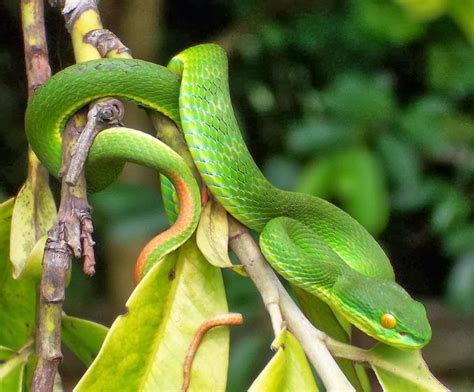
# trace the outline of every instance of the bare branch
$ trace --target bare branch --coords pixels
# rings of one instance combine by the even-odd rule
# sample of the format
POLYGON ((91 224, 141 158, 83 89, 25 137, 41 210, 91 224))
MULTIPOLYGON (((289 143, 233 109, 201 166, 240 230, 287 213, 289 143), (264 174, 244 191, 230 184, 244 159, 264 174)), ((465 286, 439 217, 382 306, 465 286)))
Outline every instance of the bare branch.
POLYGON ((259 247, 248 246, 254 244, 253 239, 247 229, 233 218, 229 217, 229 246, 234 252, 244 266, 246 271, 256 286, 270 315, 275 336, 277 336, 283 327, 283 319, 280 311, 279 300, 278 279, 267 263, 260 260, 262 256, 259 247))
POLYGON ((88 120, 86 125, 82 131, 77 142, 73 147, 71 153, 71 159, 67 174, 65 178, 66 184, 73 187, 76 183, 78 178, 82 171, 90 149, 95 138, 99 132, 112 126, 120 125, 124 115, 124 111, 123 104, 117 99, 112 98, 93 104, 87 115, 88 120))

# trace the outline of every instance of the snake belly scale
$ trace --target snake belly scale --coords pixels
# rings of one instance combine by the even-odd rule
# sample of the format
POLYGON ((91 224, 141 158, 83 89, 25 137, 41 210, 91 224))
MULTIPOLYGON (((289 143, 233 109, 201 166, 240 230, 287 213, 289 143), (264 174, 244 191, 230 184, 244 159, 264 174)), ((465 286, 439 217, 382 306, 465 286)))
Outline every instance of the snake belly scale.
MULTIPOLYGON (((267 181, 253 160, 243 139, 233 112, 229 91, 226 54, 218 45, 207 44, 189 48, 173 58, 167 68, 138 60, 112 59, 97 60, 70 67, 55 75, 31 100, 26 116, 26 130, 32 148, 51 173, 57 176, 61 162, 61 137, 65 122, 72 113, 94 99, 110 96, 126 99, 152 110, 160 111, 174 121, 182 131, 196 166, 208 189, 230 214, 251 229, 261 232, 260 244, 265 257, 280 274, 292 283, 317 296, 361 330, 386 344, 402 348, 417 349, 427 344, 431 337, 431 330, 423 305, 413 299, 395 281, 391 264, 380 246, 364 228, 347 214, 327 201, 308 195, 284 191, 276 188, 267 181)), ((114 135, 117 130, 111 129, 106 143, 101 133, 94 143, 87 168, 87 180, 94 190, 103 188, 113 180, 120 168, 109 169, 109 161, 132 160, 140 164, 143 153, 128 151, 127 157, 122 157, 123 152, 112 152, 115 146, 114 138, 135 139, 138 133, 125 129, 114 135)), ((171 171, 163 172, 173 183, 179 194, 181 216, 165 236, 165 242, 174 237, 172 247, 178 247, 194 230, 199 212, 199 192, 193 180, 182 169, 179 174, 170 167, 171 171)), ((142 264, 149 267, 171 248, 163 247, 163 238, 150 243, 142 264)))

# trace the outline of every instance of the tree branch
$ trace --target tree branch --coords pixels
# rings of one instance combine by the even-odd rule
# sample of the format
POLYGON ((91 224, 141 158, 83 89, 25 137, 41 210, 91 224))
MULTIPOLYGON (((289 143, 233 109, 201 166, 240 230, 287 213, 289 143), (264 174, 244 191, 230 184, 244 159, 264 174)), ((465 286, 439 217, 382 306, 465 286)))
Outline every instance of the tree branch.
MULTIPOLYGON (((61 190, 61 201, 57 219, 53 227, 49 232, 43 259, 43 271, 40 287, 38 324, 36 338, 38 362, 32 379, 32 391, 37 392, 48 392, 53 390, 55 376, 62 358, 61 349, 61 327, 62 307, 65 297, 65 289, 67 276, 73 256, 78 257, 84 256, 84 273, 91 275, 95 273, 95 261, 93 249, 91 210, 87 200, 86 183, 82 168, 95 135, 112 122, 119 122, 118 116, 124 113, 114 100, 93 107, 89 122, 86 126, 84 114, 77 114, 68 122, 63 137, 62 168, 61 173, 66 173, 67 181, 63 178, 61 190), (85 124, 86 131, 82 132, 85 124)), ((94 0, 75 2, 76 8, 62 9, 67 25, 71 30, 77 61, 100 58, 96 49, 82 41, 82 35, 91 30, 102 28, 94 0), (75 28, 78 24, 81 28, 75 28)))
POLYGON ((78 139, 71 151, 71 159, 65 179, 66 184, 70 186, 74 186, 83 170, 84 165, 93 142, 98 133, 103 130, 110 127, 119 125, 123 118, 124 114, 123 104, 118 99, 110 98, 110 99, 92 104, 87 116, 88 120, 86 125, 80 134, 78 139))
MULTIPOLYGON (((76 187, 68 187, 63 180, 61 191, 61 202, 56 222, 48 233, 43 260, 43 271, 40 285, 38 326, 36 336, 36 352, 38 359, 32 382, 32 391, 37 392, 47 392, 52 391, 57 370, 62 359, 61 348, 61 327, 62 307, 65 297, 65 289, 67 276, 73 255, 77 257, 82 256, 81 236, 89 238, 93 228, 85 222, 90 222, 90 207, 87 201, 85 179, 81 176, 81 180, 76 187)), ((82 128, 83 124, 77 122, 78 118, 74 117, 67 125, 63 138, 63 161, 68 167, 71 146, 78 137, 82 128)), ((88 249, 86 254, 91 255, 88 249)))

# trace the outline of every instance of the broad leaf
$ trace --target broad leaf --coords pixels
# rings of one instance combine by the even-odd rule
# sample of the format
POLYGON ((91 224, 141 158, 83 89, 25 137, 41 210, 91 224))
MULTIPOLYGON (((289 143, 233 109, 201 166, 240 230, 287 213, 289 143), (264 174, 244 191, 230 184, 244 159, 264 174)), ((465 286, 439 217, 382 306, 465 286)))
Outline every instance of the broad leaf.
POLYGON ((0 346, 0 364, 8 360, 16 354, 15 350, 13 350, 9 348, 4 346, 0 346))
MULTIPOLYGON (((470 38, 472 41, 471 45, 463 40, 451 40, 446 43, 432 45, 429 49, 427 60, 427 81, 432 88, 455 97, 463 97, 473 93, 474 89, 474 76, 472 72, 474 65, 474 56, 472 44, 474 41, 474 27, 471 27, 472 35, 470 38)), ((464 18, 470 18, 470 26, 474 26, 472 22, 472 16, 464 10, 458 13, 460 22, 464 18)), ((473 13, 474 15, 474 2, 470 0, 473 13)), ((450 0, 454 2, 459 2, 459 0, 450 0)))
POLYGON ((311 370, 304 353, 299 343, 293 335, 284 328, 271 345, 276 348, 277 352, 260 374, 249 389, 250 392, 303 391, 307 392, 314 391, 319 391, 312 374, 311 370))
POLYGON ((407 12, 415 18, 424 21, 432 20, 437 18, 441 16, 446 10, 448 2, 445 0, 427 0, 423 1, 415 0, 396 0, 396 2, 402 6, 407 12))
POLYGON ((196 234, 196 241, 200 250, 209 263, 217 267, 224 268, 233 267, 228 255, 228 227, 227 214, 223 207, 218 202, 211 198, 202 210, 199 225, 196 234))
POLYGON ((474 253, 467 253, 458 260, 456 260, 448 277, 446 292, 447 299, 452 307, 460 312, 470 313, 474 313, 474 253))
POLYGON ((11 227, 10 250, 10 257, 14 267, 14 278, 18 277, 21 273, 33 248, 39 239, 45 236, 47 232, 52 226, 56 217, 56 209, 55 202, 46 180, 42 177, 38 175, 31 175, 27 180, 17 195, 13 212, 11 227))
POLYGON ((62 341, 85 365, 90 366, 97 355, 107 334, 108 330, 105 326, 94 322, 69 316, 62 316, 62 332, 61 337, 62 341))
MULTIPOLYGON (((194 335, 203 321, 213 316, 227 312, 227 306, 222 278, 220 270, 207 262, 197 248, 194 237, 179 249, 166 257, 149 272, 132 294, 127 303, 128 313, 119 317, 113 324, 98 356, 76 388, 76 392, 107 390, 135 391, 180 390, 183 378, 183 361, 194 335)), ((229 328, 214 328, 208 332, 200 346, 192 367, 189 391, 200 391, 207 390, 220 391, 225 389, 228 363, 229 339, 229 328)))
POLYGON ((36 313, 37 279, 24 279, 14 280, 12 276, 13 271, 9 258, 9 241, 11 220, 13 208, 13 198, 0 205, 0 327, 0 345, 6 346, 16 350, 20 349, 32 335, 35 329, 36 317, 36 313))
POLYGON ((397 392, 401 391, 420 392, 427 392, 448 391, 430 372, 421 355, 421 352, 417 350, 402 350, 382 344, 378 344, 369 351, 369 361, 377 376, 385 392, 397 392))
POLYGON ((474 4, 473 0, 450 0, 449 3, 451 15, 454 20, 460 27, 471 44, 474 44, 474 25, 472 22, 472 13, 474 10, 474 4))
POLYGON ((342 152, 337 152, 327 156, 310 165, 303 172, 297 186, 298 191, 315 195, 327 199, 337 198, 344 209, 372 233, 378 233, 384 228, 388 220, 389 208, 389 202, 383 174, 380 169, 380 163, 372 153, 362 147, 342 152))

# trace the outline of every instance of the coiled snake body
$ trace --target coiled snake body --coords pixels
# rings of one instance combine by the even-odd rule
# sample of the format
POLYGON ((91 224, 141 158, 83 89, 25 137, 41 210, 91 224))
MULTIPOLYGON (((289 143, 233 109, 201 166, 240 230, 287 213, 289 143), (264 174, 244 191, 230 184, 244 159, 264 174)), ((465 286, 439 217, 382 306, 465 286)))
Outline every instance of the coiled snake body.
MULTIPOLYGON (((162 112, 177 124, 182 131, 196 166, 208 189, 230 214, 250 228, 261 232, 260 244, 265 257, 280 274, 292 283, 322 299, 360 329, 384 343, 403 348, 419 348, 427 344, 431 337, 431 331, 423 305, 415 301, 395 282, 392 268, 382 249, 364 228, 348 215, 330 203, 312 196, 283 191, 272 186, 258 169, 243 140, 234 115, 229 92, 226 55, 219 46, 208 44, 190 48, 173 58, 167 68, 139 60, 109 59, 91 61, 67 68, 50 79, 31 100, 26 113, 26 129, 29 142, 39 158, 53 175, 58 176, 61 163, 61 138, 66 120, 77 110, 93 100, 111 96, 129 100, 149 109, 162 112)), ((114 128, 99 133, 91 150, 87 167, 87 178, 90 189, 100 189, 108 185, 118 173, 123 161, 130 161, 156 168, 172 181, 179 197, 180 209, 178 218, 173 226, 150 243, 141 254, 142 265, 151 265, 165 254, 181 245, 192 233, 197 225, 200 209, 199 191, 190 171, 179 156, 155 138, 127 128, 114 128)))

